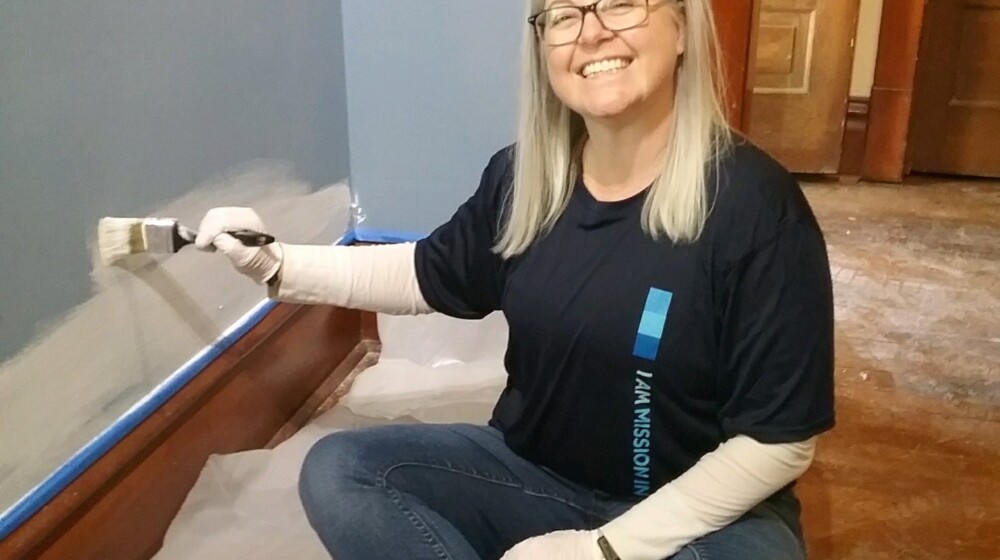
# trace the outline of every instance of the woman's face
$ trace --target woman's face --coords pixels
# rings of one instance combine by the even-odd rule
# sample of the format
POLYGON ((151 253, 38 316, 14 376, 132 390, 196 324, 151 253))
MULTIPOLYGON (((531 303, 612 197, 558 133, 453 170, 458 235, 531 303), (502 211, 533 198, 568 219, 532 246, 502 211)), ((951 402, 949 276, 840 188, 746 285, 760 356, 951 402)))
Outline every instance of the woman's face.
MULTIPOLYGON (((587 119, 612 119, 625 116, 637 108, 649 103, 671 103, 674 93, 674 76, 678 58, 685 50, 683 33, 671 0, 650 0, 648 20, 635 28, 612 32, 605 28, 592 12, 586 14, 580 36, 576 42, 560 46, 539 45, 545 54, 548 77, 552 88, 558 98, 572 110, 587 119)), ((546 0, 545 9, 562 5, 588 5, 592 0, 546 0)))

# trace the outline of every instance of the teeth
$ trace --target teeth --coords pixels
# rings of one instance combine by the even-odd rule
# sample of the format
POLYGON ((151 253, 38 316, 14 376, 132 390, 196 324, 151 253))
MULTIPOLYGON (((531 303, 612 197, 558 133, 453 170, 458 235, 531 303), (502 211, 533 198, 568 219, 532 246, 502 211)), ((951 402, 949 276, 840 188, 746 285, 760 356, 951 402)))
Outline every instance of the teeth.
POLYGON ((581 74, 586 78, 587 78, 600 73, 609 72, 615 72, 628 66, 629 62, 623 59, 610 59, 591 63, 585 66, 581 74))

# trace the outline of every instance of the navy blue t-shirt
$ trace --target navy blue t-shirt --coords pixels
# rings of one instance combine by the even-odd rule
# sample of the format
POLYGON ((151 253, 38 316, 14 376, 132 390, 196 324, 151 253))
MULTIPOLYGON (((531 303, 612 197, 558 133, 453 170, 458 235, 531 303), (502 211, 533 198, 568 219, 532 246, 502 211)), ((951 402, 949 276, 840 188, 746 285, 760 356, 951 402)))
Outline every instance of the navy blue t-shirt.
POLYGON ((708 178, 713 206, 701 238, 691 245, 654 240, 640 228, 645 192, 620 202, 599 202, 578 182, 565 211, 549 233, 534 242, 526 252, 507 261, 493 252, 513 174, 513 146, 496 154, 485 169, 479 189, 447 222, 417 244, 415 262, 419 284, 426 301, 438 312, 473 320, 502 309, 511 330, 504 364, 510 377, 490 420, 515 452, 572 480, 618 497, 643 498, 688 469, 702 456, 735 435, 743 434, 769 444, 803 440, 833 427, 833 311, 830 273, 823 236, 796 179, 761 151, 741 139, 708 178))

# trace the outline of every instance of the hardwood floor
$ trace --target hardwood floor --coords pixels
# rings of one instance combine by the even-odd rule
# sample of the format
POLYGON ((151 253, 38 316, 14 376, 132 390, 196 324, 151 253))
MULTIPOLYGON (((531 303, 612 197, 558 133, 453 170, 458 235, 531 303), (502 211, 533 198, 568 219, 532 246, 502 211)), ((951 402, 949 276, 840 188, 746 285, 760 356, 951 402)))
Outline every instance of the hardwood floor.
POLYGON ((822 439, 816 463, 800 485, 812 558, 846 560, 917 559, 1000 559, 1000 264, 1000 182, 955 182, 925 178, 900 186, 806 183, 805 190, 825 232, 833 269, 837 319, 837 428, 822 439))

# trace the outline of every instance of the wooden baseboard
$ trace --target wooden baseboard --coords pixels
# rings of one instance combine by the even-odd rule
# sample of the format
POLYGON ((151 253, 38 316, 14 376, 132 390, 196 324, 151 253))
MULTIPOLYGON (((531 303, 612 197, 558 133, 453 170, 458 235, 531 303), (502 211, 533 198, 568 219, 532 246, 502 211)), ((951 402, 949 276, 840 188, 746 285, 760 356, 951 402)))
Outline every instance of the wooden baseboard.
POLYGON ((268 449, 272 449, 298 432, 318 415, 333 407, 347 392, 356 375, 376 363, 381 346, 376 340, 363 339, 317 389, 310 395, 299 409, 273 437, 264 447, 268 449))
MULTIPOLYGON (((161 547, 163 535, 211 454, 228 453, 264 447, 309 415, 308 406, 325 400, 324 391, 332 393, 370 349, 362 336, 362 313, 341 308, 279 304, 267 317, 16 531, 0 543, 0 558, 7 560, 137 560, 150 558, 161 547)), ((371 317, 364 319, 368 333, 374 328, 371 317)))
POLYGON ((870 98, 864 97, 851 97, 849 101, 843 141, 843 146, 839 172, 840 176, 850 176, 855 177, 861 175, 865 156, 869 114, 870 110, 870 98))

